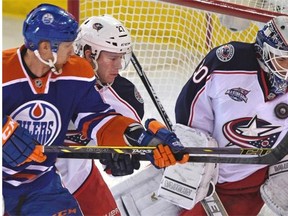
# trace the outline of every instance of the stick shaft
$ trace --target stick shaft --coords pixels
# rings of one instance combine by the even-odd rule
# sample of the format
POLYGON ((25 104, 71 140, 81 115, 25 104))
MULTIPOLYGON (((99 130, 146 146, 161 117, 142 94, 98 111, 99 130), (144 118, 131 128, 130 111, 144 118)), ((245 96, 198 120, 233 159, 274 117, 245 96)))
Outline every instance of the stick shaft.
MULTIPOLYGON (((143 154, 143 155, 152 153, 156 147, 147 147, 115 146, 44 146, 44 153, 92 153, 97 154, 106 153, 139 154, 143 154)), ((212 155, 224 154, 237 155, 265 155, 271 152, 273 149, 263 148, 229 148, 223 147, 225 148, 217 147, 188 147, 183 150, 189 154, 193 154, 197 155, 199 154, 212 155)))
POLYGON ((169 130, 172 130, 172 123, 164 108, 159 99, 148 78, 142 68, 137 58, 133 52, 132 54, 131 61, 133 65, 141 80, 150 96, 153 102, 162 118, 166 126, 169 130))
MULTIPOLYGON (((144 154, 150 154, 155 147, 117 147, 117 150, 115 152, 115 147, 101 147, 73 146, 43 146, 43 153, 63 153, 62 155, 63 157, 82 158, 88 158, 95 159, 99 158, 99 155, 105 153, 111 153, 111 151, 115 153, 122 153, 139 154, 141 160, 147 160, 144 154), (72 153, 76 153, 76 156, 72 157, 72 153), (125 149, 126 152, 122 151, 125 149)), ((277 146, 269 152, 267 151, 265 155, 263 156, 258 155, 253 157, 245 157, 243 154, 242 157, 234 157, 212 156, 206 156, 208 155, 198 156, 190 155, 189 161, 192 162, 218 163, 226 163, 249 164, 275 164, 288 154, 288 131, 286 134, 277 146)), ((191 147, 186 149, 196 149, 191 147)), ((246 153, 250 151, 243 151, 248 155, 250 155, 246 153)), ((206 149, 215 149, 213 148, 203 148, 206 149)), ((229 149, 228 147, 224 149, 229 149)), ((58 156, 61 157, 61 155, 58 156)))

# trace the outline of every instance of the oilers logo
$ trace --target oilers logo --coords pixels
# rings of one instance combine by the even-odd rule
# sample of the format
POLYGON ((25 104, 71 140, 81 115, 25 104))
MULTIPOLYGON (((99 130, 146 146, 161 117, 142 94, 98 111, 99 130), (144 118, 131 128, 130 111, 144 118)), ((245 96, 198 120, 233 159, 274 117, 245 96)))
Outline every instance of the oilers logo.
POLYGON ((13 119, 17 120, 21 127, 26 128, 30 133, 30 134, 34 136, 37 141, 43 145, 50 145, 53 143, 60 132, 61 126, 61 120, 59 112, 57 108, 53 105, 47 102, 39 100, 31 101, 24 104, 15 110, 11 115, 13 119))

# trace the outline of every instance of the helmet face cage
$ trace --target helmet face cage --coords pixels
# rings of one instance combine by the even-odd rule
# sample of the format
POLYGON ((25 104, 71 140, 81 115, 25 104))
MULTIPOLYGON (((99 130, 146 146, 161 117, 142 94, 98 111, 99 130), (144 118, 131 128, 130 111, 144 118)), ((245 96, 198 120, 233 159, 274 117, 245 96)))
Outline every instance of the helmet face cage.
POLYGON ((80 27, 80 31, 76 40, 74 44, 74 50, 77 55, 84 57, 84 48, 87 44, 91 49, 93 58, 96 64, 101 51, 106 51, 114 53, 119 53, 123 54, 121 62, 123 71, 127 67, 130 61, 132 54, 132 46, 131 37, 127 29, 123 26, 121 22, 112 17, 108 15, 104 15, 102 16, 97 16, 91 17, 84 21, 80 27))
POLYGON ((25 44, 27 48, 33 51, 38 50, 39 43, 43 41, 50 41, 52 52, 57 52, 60 42, 70 42, 74 41, 77 36, 78 30, 78 23, 72 15, 61 8, 57 6, 49 4, 40 4, 37 8, 33 9, 27 16, 24 22, 23 27, 23 33, 25 44))
POLYGON ((264 71, 272 73, 279 78, 284 81, 288 81, 288 63, 287 65, 288 57, 288 16, 280 16, 273 19, 264 26, 263 29, 259 31, 257 35, 257 39, 256 43, 260 48, 260 52, 261 57, 260 61, 264 64, 264 71), (283 61, 286 64, 282 64, 283 61))

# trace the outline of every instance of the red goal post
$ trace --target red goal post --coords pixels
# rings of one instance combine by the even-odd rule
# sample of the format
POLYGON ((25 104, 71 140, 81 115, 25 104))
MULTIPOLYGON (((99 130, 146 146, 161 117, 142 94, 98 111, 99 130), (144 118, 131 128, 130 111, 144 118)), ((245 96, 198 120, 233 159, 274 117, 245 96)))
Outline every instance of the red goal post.
POLYGON ((209 11, 221 14, 231 15, 232 16, 261 22, 265 22, 275 16, 279 16, 281 13, 281 6, 284 10, 284 0, 278 1, 280 0, 274 0, 270 1, 270 3, 274 2, 275 3, 279 3, 279 5, 269 5, 269 1, 265 0, 236 0, 162 0, 163 2, 167 2, 177 4, 188 7, 203 10, 209 11))
MULTIPOLYGON (((249 42, 254 42, 256 33, 261 25, 268 20, 275 16, 282 14, 288 14, 287 4, 286 0, 170 0, 68 0, 68 10, 78 18, 80 23, 90 16, 94 16, 108 14, 113 16, 118 19, 127 27, 131 34, 133 42, 133 50, 147 75, 156 93, 172 121, 174 121, 174 109, 175 101, 181 89, 193 72, 196 66, 210 49, 221 44, 234 40, 249 42)), ((144 99, 146 112, 146 117, 155 117, 161 119, 156 110, 136 72, 130 63, 130 67, 125 71, 121 73, 135 83, 144 99)))

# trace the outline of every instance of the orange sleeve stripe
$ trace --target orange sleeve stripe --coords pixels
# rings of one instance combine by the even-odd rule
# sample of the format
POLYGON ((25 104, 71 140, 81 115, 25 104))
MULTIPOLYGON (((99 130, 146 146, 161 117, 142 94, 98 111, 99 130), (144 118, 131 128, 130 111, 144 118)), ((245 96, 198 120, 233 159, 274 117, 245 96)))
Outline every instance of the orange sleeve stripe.
POLYGON ((13 174, 13 178, 19 178, 17 179, 23 178, 21 179, 25 178, 26 180, 30 180, 35 178, 38 176, 34 174, 26 174, 22 173, 18 173, 14 175, 13 174))
POLYGON ((149 125, 148 129, 154 133, 155 134, 157 133, 159 129, 164 128, 166 128, 162 123, 156 120, 154 120, 150 122, 149 125))
MULTIPOLYGON (((87 132, 88 134, 88 130, 90 126, 90 124, 94 121, 98 121, 98 120, 103 118, 103 115, 102 115, 100 116, 99 116, 90 120, 90 121, 84 123, 82 128, 82 132, 81 130, 83 136, 86 138, 89 138, 87 132)), ((116 112, 110 112, 112 113, 108 113, 110 114, 114 114, 116 112)))
POLYGON ((123 135, 128 126, 133 123, 134 123, 138 122, 130 118, 122 116, 117 116, 111 119, 99 129, 96 136, 97 140, 99 146, 127 146, 128 144, 126 143, 123 135))

